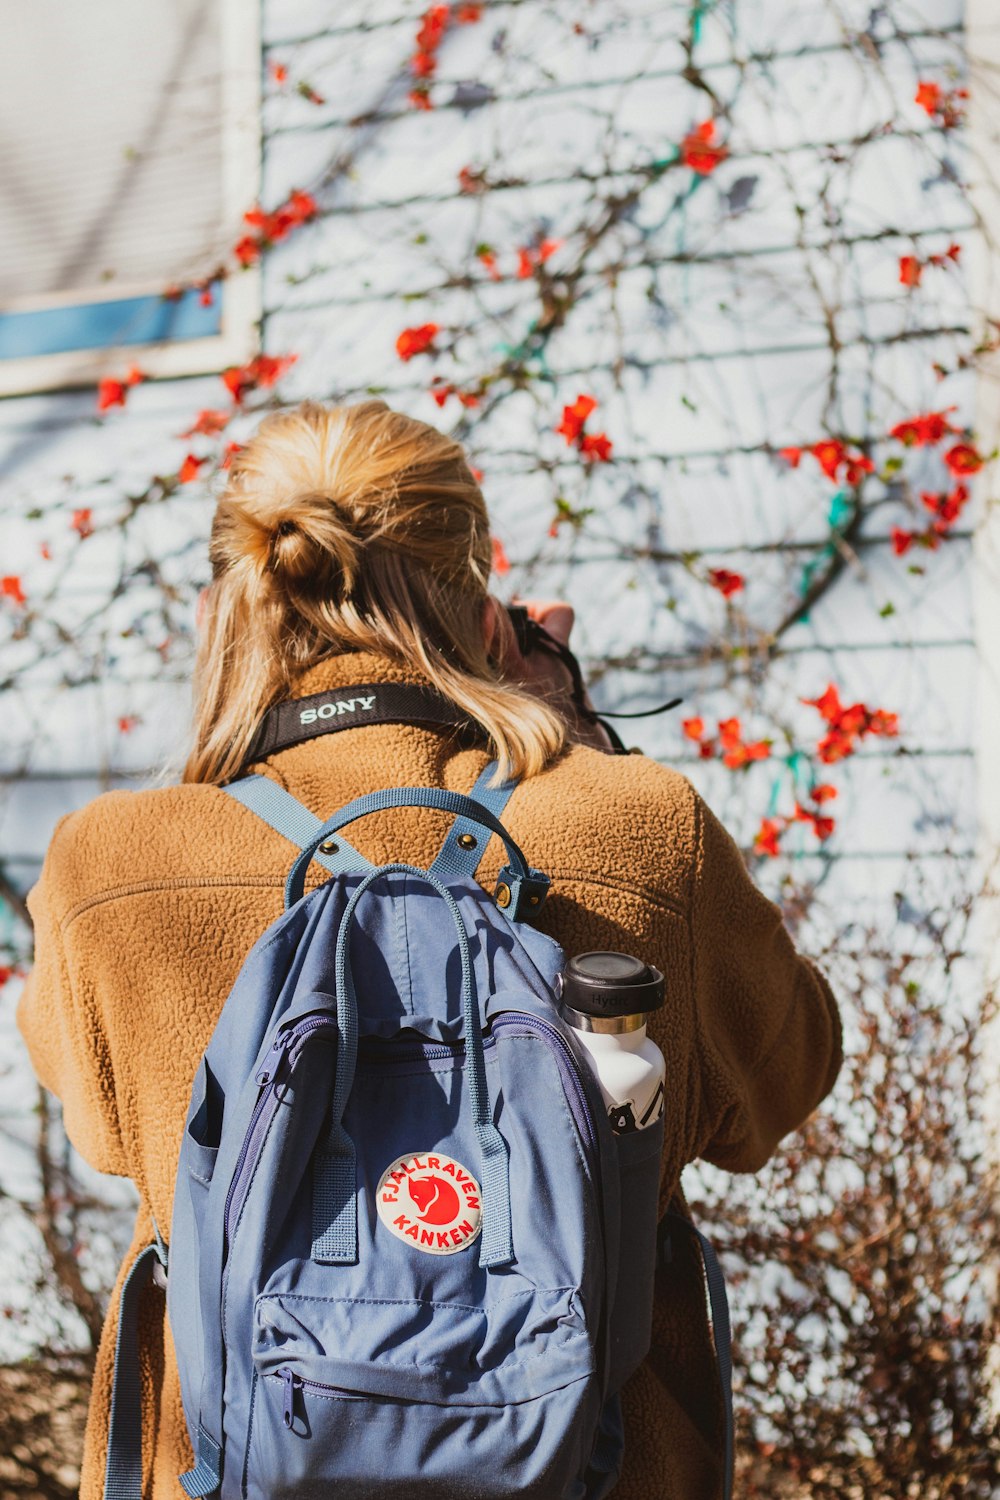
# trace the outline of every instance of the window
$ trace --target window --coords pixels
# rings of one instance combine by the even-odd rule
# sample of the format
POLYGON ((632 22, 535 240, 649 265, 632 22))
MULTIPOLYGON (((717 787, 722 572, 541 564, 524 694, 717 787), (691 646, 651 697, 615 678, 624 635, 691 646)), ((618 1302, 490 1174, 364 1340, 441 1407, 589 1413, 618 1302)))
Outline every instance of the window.
POLYGON ((91 7, 58 0, 4 5, 4 82, 0 104, 0 396, 84 384, 135 363, 148 375, 191 375, 243 361, 253 352, 260 280, 256 269, 213 279, 239 234, 243 212, 258 198, 260 49, 255 7, 235 0, 107 0, 91 7))

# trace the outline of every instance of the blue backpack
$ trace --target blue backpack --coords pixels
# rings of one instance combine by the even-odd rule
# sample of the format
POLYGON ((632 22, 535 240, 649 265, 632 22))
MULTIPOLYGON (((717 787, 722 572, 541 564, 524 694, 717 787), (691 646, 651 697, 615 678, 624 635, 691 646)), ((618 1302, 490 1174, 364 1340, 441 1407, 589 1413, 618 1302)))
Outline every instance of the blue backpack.
MULTIPOLYGON (((619 1392, 649 1348, 654 1276, 664 1237, 656 1222, 663 1125, 615 1137, 595 1082, 557 1003, 563 952, 524 920, 543 902, 549 880, 531 867, 497 818, 514 786, 489 787, 490 765, 468 797, 437 789, 403 788, 362 796, 323 824, 271 780, 255 775, 224 789, 302 848, 287 880, 284 912, 258 940, 242 967, 196 1075, 181 1148, 169 1253, 159 1237, 135 1262, 122 1294, 105 1491, 107 1500, 141 1500, 142 1452, 135 1313, 139 1291, 151 1276, 167 1289, 167 1306, 196 1466, 179 1478, 187 1496, 244 1500, 363 1500, 391 1485, 408 1500, 598 1500, 614 1489, 623 1450, 619 1392), (427 872, 400 862, 374 868, 342 838, 341 828, 370 812, 405 806, 437 808, 457 815, 440 853, 427 872), (474 878, 491 832, 503 839, 508 860, 491 897, 474 878), (305 896, 305 871, 315 857, 332 877, 305 896)), ((726 1403, 726 1496, 731 1465, 728 1325, 717 1265, 701 1236, 726 1403)))

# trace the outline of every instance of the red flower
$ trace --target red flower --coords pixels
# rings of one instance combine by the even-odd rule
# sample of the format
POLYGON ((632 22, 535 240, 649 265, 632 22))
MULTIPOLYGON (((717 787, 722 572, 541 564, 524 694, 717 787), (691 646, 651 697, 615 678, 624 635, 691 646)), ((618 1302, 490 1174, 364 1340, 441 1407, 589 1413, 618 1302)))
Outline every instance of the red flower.
POLYGON ((482 18, 483 6, 478 3, 465 3, 457 6, 455 12, 455 20, 460 24, 471 24, 477 22, 482 18))
POLYGON ((692 717, 682 721, 681 727, 685 736, 695 741, 701 741, 704 735, 705 726, 703 718, 699 717, 692 717))
POLYGON ((911 255, 900 256, 899 265, 899 281, 908 288, 917 288, 920 284, 924 267, 922 262, 915 256, 911 255))
POLYGON ((891 738, 898 734, 898 716, 883 709, 869 709, 862 703, 846 706, 842 704, 837 688, 831 683, 821 696, 814 700, 802 699, 803 704, 816 707, 829 727, 828 732, 817 745, 817 754, 824 763, 834 763, 854 753, 859 740, 869 734, 891 738))
POLYGON ((205 458, 200 458, 189 452, 184 459, 178 473, 178 479, 181 484, 189 483, 197 477, 201 469, 207 461, 205 458))
POLYGON ((595 460, 605 462, 610 460, 613 446, 612 442, 604 432, 595 434, 582 434, 578 443, 579 451, 589 460, 595 460))
POLYGON ((824 474, 835 482, 841 477, 846 484, 853 486, 859 484, 865 475, 874 471, 874 465, 871 459, 860 453, 851 453, 845 443, 838 439, 825 439, 816 443, 808 450, 819 464, 824 474))
POLYGON ((233 254, 242 266, 251 266, 259 260, 262 246, 261 241, 252 235, 244 235, 233 247, 233 254))
POLYGON ((906 420, 890 429, 889 436, 908 446, 932 446, 942 441, 945 436, 960 431, 948 422, 948 415, 957 408, 951 407, 943 411, 926 413, 906 420))
POLYGON ((846 484, 853 487, 861 483, 863 478, 874 471, 874 462, 865 455, 850 455, 845 459, 844 473, 843 477, 846 484))
POLYGON ((726 159, 728 152, 726 147, 715 142, 716 128, 715 121, 710 119, 693 128, 681 143, 680 154, 681 161, 699 175, 709 175, 726 159))
POLYGON ((459 192, 470 194, 479 193, 486 190, 486 181, 482 169, 474 169, 469 166, 464 166, 458 173, 459 192))
POLYGON ((894 554, 898 556, 903 556, 913 543, 915 534, 911 531, 893 525, 890 533, 892 546, 894 554))
POLYGON ((985 461, 974 445, 967 443, 959 443, 951 447, 943 456, 943 460, 948 469, 955 475, 971 475, 977 473, 984 465, 985 461))
POLYGON ((565 243, 561 240, 543 240, 536 246, 518 248, 518 255, 519 259, 517 273, 518 279, 525 279, 533 275, 536 268, 544 264, 547 259, 565 243))
POLYGON ((98 411, 105 411, 114 406, 124 406, 126 401, 126 386, 124 382, 110 378, 102 378, 98 385, 98 411))
POLYGON ((132 732, 142 721, 140 717, 135 715, 122 716, 118 720, 118 729, 121 734, 127 734, 132 732))
POLYGON ((488 273, 492 280, 501 280, 501 274, 498 268, 496 254, 490 246, 482 245, 476 249, 476 255, 488 273))
POLYGON ((751 762, 766 759, 770 754, 770 742, 762 741, 747 743, 743 741, 740 721, 737 717, 718 722, 718 730, 723 764, 732 769, 741 769, 751 762))
POLYGON ((809 823, 820 842, 826 840, 833 832, 835 828, 835 820, 820 814, 814 810, 802 807, 800 803, 796 802, 792 816, 792 821, 803 821, 809 823))
POLYGON ((938 108, 942 93, 940 85, 932 81, 919 81, 915 102, 923 108, 931 117, 938 108))
POLYGON ((812 786, 809 792, 810 799, 819 805, 835 799, 838 795, 838 790, 834 785, 827 783, 823 783, 812 786))
POLYGON ((451 18, 450 6, 446 4, 437 4, 430 7, 424 14, 416 36, 416 44, 419 49, 433 52, 441 43, 451 18))
POLYGON ((798 469, 802 455, 802 449, 798 447, 787 447, 779 450, 779 456, 783 458, 789 465, 792 469, 798 469))
POLYGON ((288 69, 286 65, 272 60, 269 65, 269 71, 274 82, 280 85, 286 82, 288 75, 288 69))
POLYGON ((222 379, 236 404, 240 404, 248 393, 257 388, 271 388, 296 361, 298 356, 294 354, 278 357, 260 354, 243 366, 230 367, 222 373, 222 379))
POLYGON ((832 480, 836 480, 839 467, 843 463, 846 456, 846 449, 843 443, 837 440, 824 440, 814 445, 811 451, 824 473, 832 480))
POLYGON ((922 492, 920 497, 925 507, 931 511, 935 518, 933 524, 934 530, 941 535, 945 534, 959 517, 962 510, 969 499, 971 493, 967 485, 959 484, 947 494, 922 492))
POLYGON ((47 561, 51 560, 52 556, 51 545, 47 542, 42 542, 39 547, 39 551, 42 558, 47 561))
POLYGON ((914 99, 935 122, 945 129, 952 129, 961 124, 964 117, 964 102, 970 97, 966 88, 956 88, 946 91, 937 82, 921 79, 914 99))
POLYGON ((500 577, 510 572, 511 566, 503 544, 497 536, 491 536, 492 556, 492 571, 500 577))
POLYGON ((723 568, 710 569, 708 576, 710 583, 727 598, 744 589, 745 585, 745 579, 743 575, 723 568))
POLYGON ((77 532, 81 540, 85 539, 93 534, 94 528, 92 522, 92 511, 89 507, 73 510, 70 522, 70 528, 77 532))
POLYGON ((203 287, 199 299, 200 305, 207 308, 213 304, 214 298, 211 285, 206 283, 203 287))
POLYGON ((7 575, 0 578, 0 597, 9 598, 17 605, 23 605, 27 604, 27 598, 23 590, 20 577, 16 575, 7 575))
POLYGON ((188 438, 197 435, 214 436, 221 432, 228 424, 232 416, 232 412, 226 410, 206 409, 199 412, 192 426, 178 436, 188 438))
POLYGON ((594 397, 585 394, 578 396, 574 403, 563 407, 562 419, 555 431, 566 437, 567 443, 572 444, 578 441, 582 433, 584 425, 589 416, 596 408, 598 403, 594 397))
POLYGON ((400 333, 396 341, 396 351, 400 359, 408 361, 415 356, 429 351, 433 352, 433 340, 440 330, 438 325, 433 322, 405 329, 400 333))
POLYGON ((426 87, 421 85, 410 90, 408 94, 408 102, 415 108, 419 110, 430 111, 433 107, 429 92, 426 87))
POLYGON ((226 445, 221 459, 219 463, 220 470, 229 470, 235 455, 242 451, 244 445, 234 441, 230 441, 226 445))
POLYGON ((410 62, 411 70, 415 76, 425 78, 433 76, 436 69, 437 63, 435 56, 429 52, 418 51, 411 58, 410 62))
POLYGON ((774 818, 762 818, 762 820, 754 841, 754 847, 757 852, 772 857, 777 857, 780 853, 779 840, 785 826, 781 820, 774 818))

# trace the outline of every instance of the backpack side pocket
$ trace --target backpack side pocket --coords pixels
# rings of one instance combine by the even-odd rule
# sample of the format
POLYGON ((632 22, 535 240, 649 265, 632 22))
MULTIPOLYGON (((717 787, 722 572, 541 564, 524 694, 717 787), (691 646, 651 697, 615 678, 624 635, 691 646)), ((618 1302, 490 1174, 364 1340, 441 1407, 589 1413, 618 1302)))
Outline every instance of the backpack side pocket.
POLYGON ((620 1246, 618 1272, 610 1322, 611 1338, 609 1392, 617 1392, 649 1352, 657 1250, 658 1194, 665 1121, 661 1118, 654 1126, 614 1137, 620 1177, 620 1246))

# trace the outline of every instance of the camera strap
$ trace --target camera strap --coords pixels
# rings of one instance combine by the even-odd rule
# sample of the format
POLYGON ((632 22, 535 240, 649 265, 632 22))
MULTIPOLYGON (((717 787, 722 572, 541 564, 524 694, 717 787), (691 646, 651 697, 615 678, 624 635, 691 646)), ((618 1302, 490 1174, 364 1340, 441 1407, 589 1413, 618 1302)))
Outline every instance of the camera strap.
POLYGON ((484 737, 484 730, 459 707, 429 686, 412 683, 380 682, 341 687, 276 704, 266 713, 247 757, 248 764, 319 736, 354 728, 362 724, 411 723, 444 727, 473 741, 484 737))

